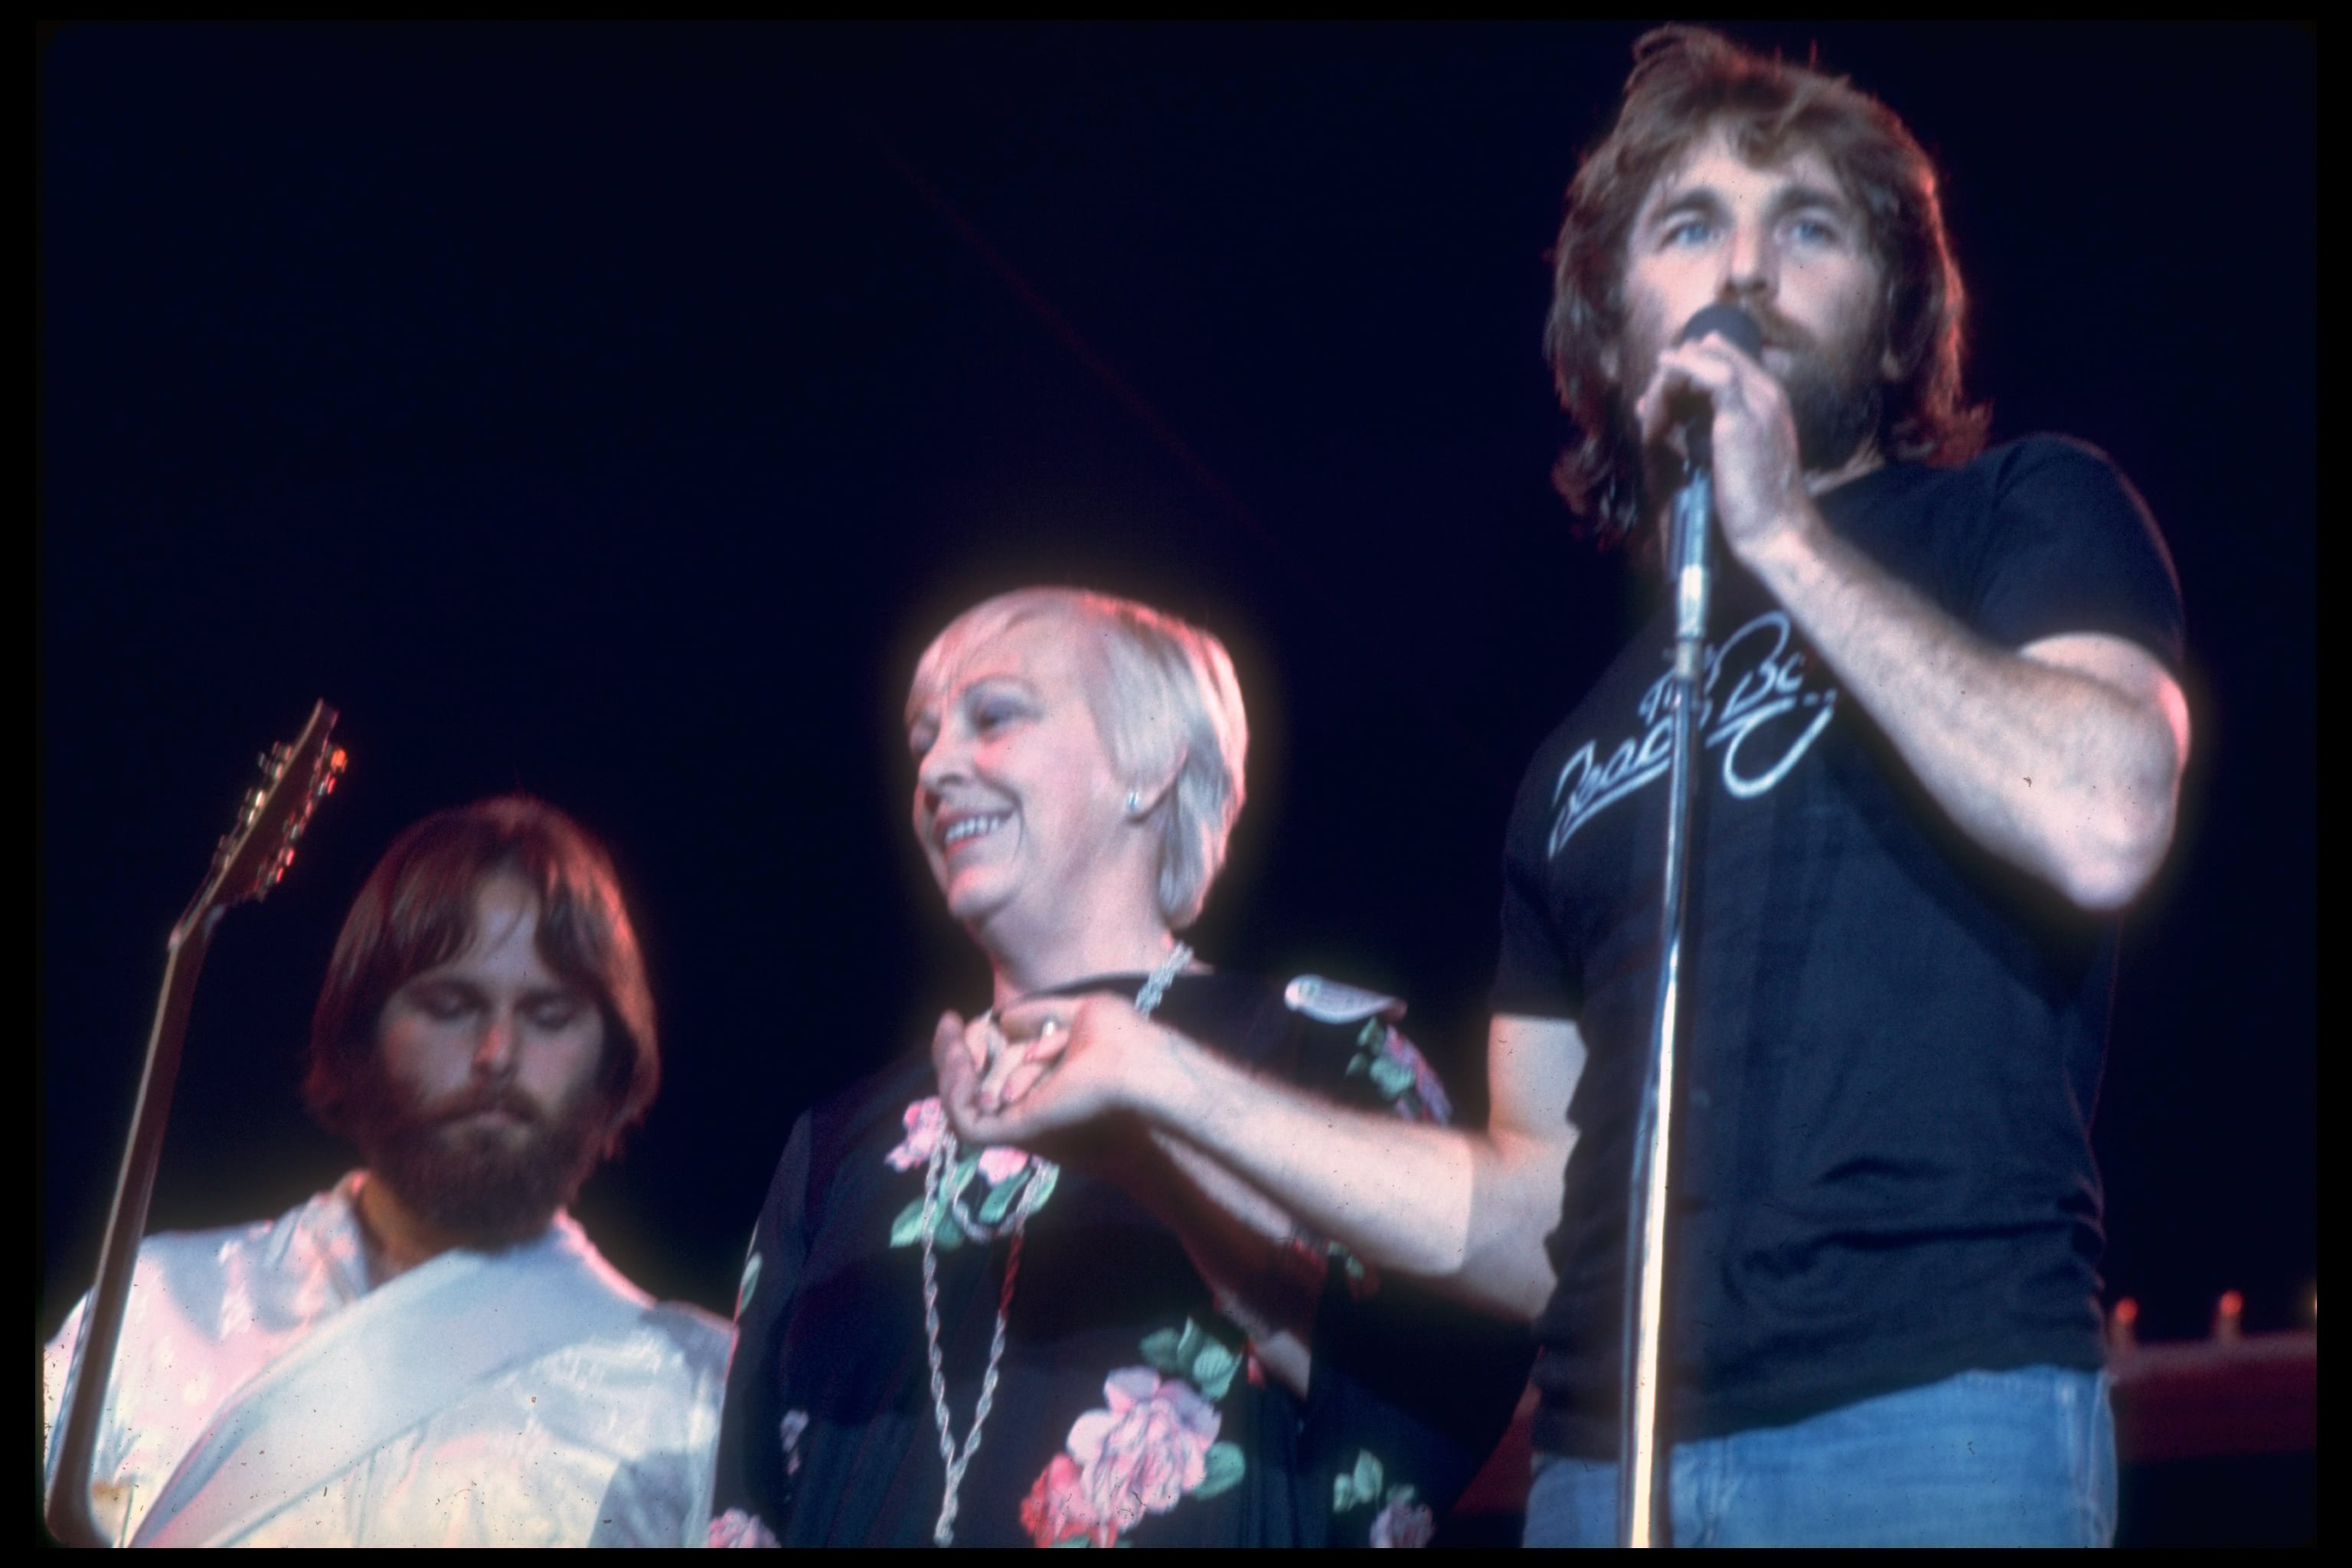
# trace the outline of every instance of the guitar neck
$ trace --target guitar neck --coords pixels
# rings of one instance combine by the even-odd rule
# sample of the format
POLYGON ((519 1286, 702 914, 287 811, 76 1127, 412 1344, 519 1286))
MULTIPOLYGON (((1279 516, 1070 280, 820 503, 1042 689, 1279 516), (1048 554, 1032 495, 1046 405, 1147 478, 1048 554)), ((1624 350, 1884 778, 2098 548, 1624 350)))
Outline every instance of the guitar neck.
POLYGON ((331 741, 337 710, 321 700, 293 742, 272 747, 257 760, 262 781, 247 793, 235 825, 220 840, 205 881, 171 932, 164 976, 100 1259, 100 1272, 84 1308, 46 1500, 45 1520, 55 1535, 72 1544, 106 1545, 110 1535, 92 1508, 92 1484, 97 1440, 157 1172, 199 971, 218 921, 228 907, 262 899, 285 873, 317 803, 331 791, 345 764, 345 753, 331 741))
POLYGON ((104 1546, 114 1542, 91 1509, 91 1487, 97 1439, 157 1173, 197 977, 222 910, 196 910, 175 929, 151 1033, 131 1129, 101 1247, 98 1277, 84 1307, 70 1376, 71 1397, 65 1408, 46 1501, 46 1522, 52 1532, 70 1545, 104 1546))

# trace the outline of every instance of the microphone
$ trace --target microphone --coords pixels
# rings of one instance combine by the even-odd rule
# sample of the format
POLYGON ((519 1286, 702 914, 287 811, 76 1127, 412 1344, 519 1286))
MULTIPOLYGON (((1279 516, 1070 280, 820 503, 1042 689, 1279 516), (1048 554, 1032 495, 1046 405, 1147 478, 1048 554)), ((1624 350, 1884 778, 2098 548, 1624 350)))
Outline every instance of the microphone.
MULTIPOLYGON (((1676 336, 1676 346, 1716 333, 1752 358, 1760 360, 1762 346, 1761 330, 1751 316, 1736 305, 1720 302, 1698 310, 1676 336)), ((1711 465, 1711 405, 1702 395, 1686 391, 1675 401, 1672 408, 1685 437, 1685 448, 1691 468, 1706 468, 1711 465)))
MULTIPOLYGON (((1672 500, 1668 565, 1675 600, 1675 668, 1678 678, 1696 684, 1702 666, 1706 620, 1712 586, 1707 550, 1709 524, 1714 508, 1711 469, 1711 405, 1701 395, 1690 393, 1677 402, 1673 413, 1685 434, 1685 474, 1672 500)), ((1761 331, 1752 317, 1733 304, 1717 303, 1697 310, 1676 337, 1677 345, 1716 332, 1752 357, 1761 356, 1761 331)))

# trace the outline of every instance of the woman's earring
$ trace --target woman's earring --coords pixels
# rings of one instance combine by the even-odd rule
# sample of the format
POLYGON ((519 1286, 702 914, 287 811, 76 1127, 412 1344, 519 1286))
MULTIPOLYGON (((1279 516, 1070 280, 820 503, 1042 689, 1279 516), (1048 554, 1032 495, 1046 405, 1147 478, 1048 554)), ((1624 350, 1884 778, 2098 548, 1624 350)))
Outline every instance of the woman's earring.
POLYGON ((1142 809, 1142 797, 1139 788, 1130 788, 1126 796, 1126 809, 1129 816, 1140 816, 1142 809))

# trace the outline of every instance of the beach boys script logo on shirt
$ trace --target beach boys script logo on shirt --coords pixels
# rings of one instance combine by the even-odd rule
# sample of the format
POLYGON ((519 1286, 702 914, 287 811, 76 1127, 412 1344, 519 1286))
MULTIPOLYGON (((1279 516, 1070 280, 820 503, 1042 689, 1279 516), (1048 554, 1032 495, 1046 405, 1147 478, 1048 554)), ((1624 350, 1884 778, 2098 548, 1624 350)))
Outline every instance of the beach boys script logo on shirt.
MULTIPOLYGON (((1751 799, 1770 790, 1786 776, 1832 720, 1839 691, 1824 680, 1807 680, 1813 661, 1795 642, 1788 615, 1774 609, 1751 619, 1709 650, 1697 725, 1705 752, 1720 753, 1723 785, 1735 798, 1751 799)), ((1551 796, 1556 814, 1547 846, 1547 856, 1557 857, 1576 833, 1603 809, 1666 774, 1670 763, 1669 677, 1662 674, 1643 694, 1638 706, 1642 729, 1603 755, 1597 742, 1588 740, 1563 763, 1551 796)))

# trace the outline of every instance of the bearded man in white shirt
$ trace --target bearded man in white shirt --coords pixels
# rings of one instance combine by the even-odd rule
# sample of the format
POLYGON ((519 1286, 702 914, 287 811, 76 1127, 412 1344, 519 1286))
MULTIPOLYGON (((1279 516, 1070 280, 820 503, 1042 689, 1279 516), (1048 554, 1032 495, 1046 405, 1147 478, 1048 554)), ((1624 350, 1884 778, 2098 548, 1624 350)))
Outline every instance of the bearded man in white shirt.
MULTIPOLYGON (((320 1123, 357 1145, 366 1164, 272 1222, 148 1238, 141 1247, 89 1479, 92 1512, 119 1543, 293 1545, 685 1544, 701 1540, 731 1330, 699 1308, 653 1301, 605 1262, 565 1211, 582 1184, 652 1104, 660 1077, 653 1009, 638 944, 607 856, 574 822, 543 803, 511 795, 436 814, 407 829, 375 868, 345 921, 315 1015, 304 1100, 320 1123)), ((86 1300, 44 1352, 45 1416, 53 1467, 86 1300)))

